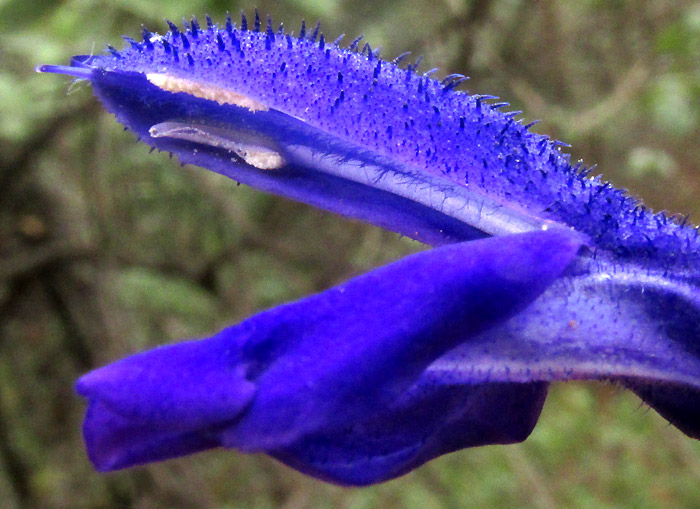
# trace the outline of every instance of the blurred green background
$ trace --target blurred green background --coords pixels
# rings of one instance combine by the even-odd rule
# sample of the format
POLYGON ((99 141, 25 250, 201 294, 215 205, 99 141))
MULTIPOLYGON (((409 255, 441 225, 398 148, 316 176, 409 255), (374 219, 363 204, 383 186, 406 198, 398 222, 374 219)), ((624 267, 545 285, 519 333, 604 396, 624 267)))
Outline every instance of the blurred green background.
MULTIPOLYGON (((700 507, 700 444, 683 436, 629 394, 603 384, 555 384, 534 434, 522 445, 480 448, 448 455, 396 481, 365 489, 343 489, 306 478, 263 456, 248 456, 222 450, 108 475, 95 473, 85 455, 79 431, 84 405, 73 393, 72 382, 83 372, 136 351, 181 338, 208 335, 263 308, 322 289, 423 246, 394 234, 256 192, 198 168, 183 167, 139 144, 99 107, 87 86, 59 76, 37 75, 33 70, 38 63, 66 63, 71 55, 102 51, 107 42, 121 48, 120 35, 139 36, 141 24, 164 32, 164 18, 209 14, 222 21, 226 10, 252 12, 255 3, 213 0, 35 0, 0 0, 0 504, 4 508, 37 507, 212 507, 351 507, 700 507)), ((691 1, 361 0, 260 0, 257 7, 296 32, 301 19, 322 20, 329 40, 344 32, 351 39, 362 33, 390 59, 407 49, 426 56, 422 70, 440 66, 442 76, 456 71, 470 75, 469 91, 502 96, 529 120, 544 119, 535 129, 572 144, 572 159, 597 164, 606 178, 644 198, 649 206, 700 216, 700 4, 691 1)))

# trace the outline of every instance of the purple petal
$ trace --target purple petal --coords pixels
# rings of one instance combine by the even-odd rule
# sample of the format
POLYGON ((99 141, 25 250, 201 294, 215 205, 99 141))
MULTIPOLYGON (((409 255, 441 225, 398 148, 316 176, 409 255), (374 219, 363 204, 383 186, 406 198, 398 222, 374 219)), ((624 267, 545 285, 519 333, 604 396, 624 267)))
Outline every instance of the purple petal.
POLYGON ((696 341, 700 319, 700 300, 692 286, 649 270, 611 268, 603 262, 587 263, 580 260, 561 278, 556 281, 525 311, 467 340, 432 363, 413 387, 394 403, 361 423, 309 435, 272 454, 280 460, 311 475, 342 484, 368 484, 396 477, 439 455, 464 447, 519 441, 528 436, 538 416, 549 381, 579 379, 613 380, 632 390, 688 436, 700 437, 700 350, 696 341))
POLYGON ((237 343, 232 334, 223 341, 218 336, 206 341, 186 342, 138 354, 96 370, 80 378, 76 385, 76 390, 90 401, 83 429, 89 457, 99 471, 105 471, 127 467, 146 462, 170 458, 217 446, 221 444, 214 431, 234 421, 250 402, 255 392, 255 386, 242 377, 245 373, 238 361, 237 352, 230 350, 237 343))
POLYGON ((443 385, 427 376, 423 378, 391 405, 366 420, 333 430, 326 430, 306 436, 289 446, 271 453, 277 459, 309 475, 342 485, 364 485, 385 481, 403 474, 438 456, 464 448, 496 444, 509 444, 523 441, 533 429, 540 414, 547 392, 547 383, 501 383, 466 385, 443 385))
POLYGON ((110 47, 110 55, 75 56, 69 66, 42 65, 38 71, 65 74, 89 80, 105 107, 146 144, 176 154, 182 161, 204 167, 252 186, 382 226, 433 245, 540 229, 544 226, 567 225, 587 235, 598 249, 621 259, 663 267, 697 265, 700 240, 693 228, 646 209, 634 198, 598 178, 586 178, 590 169, 572 166, 568 155, 559 151, 562 144, 530 131, 515 118, 516 113, 499 111, 507 103, 491 104, 492 97, 453 92, 452 85, 381 60, 371 51, 356 53, 340 47, 280 33, 273 39, 265 32, 218 28, 172 31, 147 37, 143 44, 130 41, 122 52, 110 47))
POLYGON ((224 32, 205 31, 184 54, 179 38, 167 33, 148 49, 136 45, 118 55, 73 57, 71 67, 43 66, 38 70, 88 79, 105 107, 148 145, 177 154, 182 161, 210 169, 257 188, 377 224, 433 245, 539 229, 545 225, 562 223, 546 209, 554 196, 571 188, 572 173, 568 161, 545 136, 529 132, 511 117, 484 103, 480 97, 447 92, 439 82, 382 62, 329 45, 326 51, 290 36, 271 47, 263 34, 236 32, 237 43, 223 53, 219 45, 233 36, 224 32), (543 181, 546 198, 528 191, 529 186, 543 181), (510 178, 499 177, 506 170, 510 178))
POLYGON ((156 424, 160 427, 175 431, 192 430, 207 424, 232 420, 242 411, 251 399, 255 391, 254 385, 245 379, 245 370, 241 367, 238 353, 231 350, 247 338, 230 334, 225 338, 215 337, 204 343, 200 341, 193 341, 162 347, 132 356, 92 372, 80 378, 76 385, 77 392, 92 401, 99 400, 101 404, 122 416, 147 425, 156 424))
MULTIPOLYGON (((375 418, 379 409, 395 404, 435 360, 455 346, 474 337, 523 310, 563 272, 576 255, 581 237, 570 230, 558 229, 457 244, 414 255, 308 298, 263 312, 206 340, 182 343, 139 354, 90 373, 78 381, 78 391, 91 402, 84 430, 90 456, 100 469, 120 468, 142 462, 159 460, 217 445, 235 447, 246 452, 280 450, 313 433, 320 434, 375 418)), ((462 443, 519 439, 524 433, 509 430, 493 418, 492 408, 452 409, 465 423, 482 421, 483 432, 476 428, 471 439, 429 446, 412 464, 462 443)), ((440 400, 450 395, 427 388, 426 396, 419 389, 416 398, 440 400)), ((410 397, 396 412, 405 413, 416 407, 410 397)), ((528 410, 527 433, 539 410, 528 410)), ((496 396, 507 403, 510 392, 496 396)), ((377 424, 381 432, 384 422, 381 417, 377 424)))
POLYGON ((700 437, 700 350, 696 341, 700 319, 700 299, 691 285, 648 270, 612 268, 603 262, 588 263, 580 260, 561 278, 556 281, 525 311, 467 340, 432 363, 414 386, 394 402, 363 422, 308 435, 272 455, 303 472, 340 484, 366 484, 384 481, 402 474, 439 455, 464 447, 520 441, 526 437, 536 422, 549 381, 579 379, 613 380, 632 390, 689 437, 700 437))
POLYGON ((206 168, 269 193, 281 195, 351 217, 358 218, 432 244, 440 244, 484 237, 484 232, 469 225, 489 218, 510 225, 510 231, 524 231, 539 227, 543 222, 505 217, 509 209, 491 199, 472 193, 469 189, 395 160, 369 152, 365 148, 332 136, 280 111, 274 110, 252 112, 248 109, 198 98, 185 93, 173 94, 154 86, 141 73, 107 72, 95 70, 91 78, 94 92, 111 112, 142 139, 158 149, 177 154, 181 161, 206 168), (251 145, 267 147, 268 151, 280 154, 286 164, 276 169, 263 169, 239 160, 229 147, 237 144, 249 154, 251 145), (185 132, 188 127, 197 131, 187 137, 172 134, 185 132), (176 130, 174 119, 190 119, 176 130))
POLYGON ((579 236, 567 230, 552 230, 457 244, 418 254, 354 279, 319 295, 261 314, 249 320, 254 328, 274 332, 246 345, 244 356, 251 363, 253 358, 262 364, 261 373, 255 380, 258 392, 241 423, 225 432, 224 443, 247 452, 263 451, 288 445, 307 433, 360 419, 393 401, 418 378, 428 365, 452 348, 512 316, 527 306, 568 266, 578 249, 579 236))

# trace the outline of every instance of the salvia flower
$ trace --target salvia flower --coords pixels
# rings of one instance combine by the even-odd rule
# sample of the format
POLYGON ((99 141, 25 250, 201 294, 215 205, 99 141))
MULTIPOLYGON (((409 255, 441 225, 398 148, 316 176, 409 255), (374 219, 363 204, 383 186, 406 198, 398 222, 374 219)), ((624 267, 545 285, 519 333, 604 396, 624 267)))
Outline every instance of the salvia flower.
POLYGON ((571 164, 556 142, 530 131, 491 98, 454 90, 464 78, 454 74, 440 81, 381 58, 369 46, 329 44, 317 29, 292 35, 257 22, 200 28, 196 20, 181 30, 174 23, 163 37, 144 30, 143 41, 128 40, 126 49, 103 56, 75 56, 69 66, 42 66, 39 70, 87 79, 104 106, 147 144, 251 186, 379 225, 439 248, 411 256, 310 297, 265 311, 204 340, 183 342, 135 355, 87 374, 77 382, 77 391, 89 401, 84 433, 89 456, 99 471, 113 470, 223 446, 246 452, 264 452, 307 474, 341 484, 365 485, 397 477, 437 456, 466 447, 523 441, 535 426, 551 381, 581 379, 610 380, 631 390, 689 437, 700 438, 700 243, 696 229, 646 209, 630 196, 571 164))

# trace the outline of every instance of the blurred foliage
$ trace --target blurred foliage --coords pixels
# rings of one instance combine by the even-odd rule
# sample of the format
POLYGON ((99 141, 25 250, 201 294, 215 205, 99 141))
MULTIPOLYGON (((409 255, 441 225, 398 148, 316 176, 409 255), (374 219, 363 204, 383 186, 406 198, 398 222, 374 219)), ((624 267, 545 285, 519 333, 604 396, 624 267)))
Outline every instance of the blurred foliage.
MULTIPOLYGON (((34 0, 0 0, 0 363, 0 497, 3 507, 387 507, 700 507, 700 446, 643 409, 634 397, 601 384, 555 385, 535 432, 523 445, 475 449, 448 455, 396 481, 366 489, 341 489, 301 476, 267 458, 220 451, 109 475, 96 474, 85 457, 79 432, 84 406, 73 393, 72 382, 82 372, 133 352, 171 340, 209 334, 260 309, 319 290, 422 246, 396 235, 255 192, 200 169, 179 166, 162 154, 150 154, 100 109, 87 87, 57 76, 39 76, 32 70, 40 63, 65 63, 71 55, 101 51, 106 43, 118 44, 120 34, 138 35, 140 24, 164 31, 163 19, 207 13, 221 20, 227 10, 252 12, 253 3, 215 0, 34 0)), ((424 67, 470 74, 469 90, 503 96, 530 119, 543 118, 538 130, 571 143, 572 158, 599 163, 607 179, 633 190, 655 208, 700 215, 700 5, 691 1, 399 0, 260 0, 259 9, 295 28, 301 19, 322 19, 329 36, 363 34, 389 58, 408 49, 426 56, 424 67)))

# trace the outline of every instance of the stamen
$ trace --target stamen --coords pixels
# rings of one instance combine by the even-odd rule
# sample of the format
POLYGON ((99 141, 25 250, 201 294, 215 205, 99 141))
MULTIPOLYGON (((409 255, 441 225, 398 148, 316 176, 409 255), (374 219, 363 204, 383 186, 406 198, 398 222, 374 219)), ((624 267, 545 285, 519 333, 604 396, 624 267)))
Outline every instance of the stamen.
POLYGON ((214 101, 220 104, 229 104, 245 108, 253 112, 270 110, 267 106, 249 97, 218 86, 212 85, 177 77, 171 75, 156 73, 148 73, 145 77, 154 85, 163 90, 175 93, 186 93, 196 97, 209 100, 214 101))
POLYGON ((273 170, 281 168, 286 162, 280 153, 266 145, 265 140, 257 139, 252 139, 243 132, 238 132, 212 126, 186 123, 173 121, 167 121, 152 126, 149 130, 150 136, 154 138, 170 138, 179 139, 212 147, 224 149, 234 153, 248 164, 261 170, 273 170))

